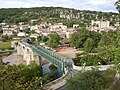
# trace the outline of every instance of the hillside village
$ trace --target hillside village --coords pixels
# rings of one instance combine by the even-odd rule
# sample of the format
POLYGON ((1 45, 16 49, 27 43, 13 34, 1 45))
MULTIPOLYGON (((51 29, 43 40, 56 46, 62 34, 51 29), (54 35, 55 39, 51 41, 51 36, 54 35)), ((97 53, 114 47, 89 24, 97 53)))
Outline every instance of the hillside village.
MULTIPOLYGON (((18 35, 18 37, 22 37, 27 35, 30 33, 24 32, 26 30, 33 31, 33 34, 32 32, 31 37, 35 37, 36 38, 38 36, 42 36, 40 35, 46 36, 52 32, 56 32, 61 36, 59 37, 66 38, 64 37, 69 38, 70 34, 72 34, 77 30, 75 29, 82 28, 79 24, 73 24, 73 27, 68 27, 62 23, 63 22, 53 24, 46 22, 39 22, 39 23, 35 25, 27 24, 23 24, 22 26, 20 22, 19 25, 13 24, 14 25, 10 25, 6 23, 0 23, 1 28, 3 31, 3 33, 1 33, 1 37, 3 35, 11 36, 16 38, 18 35)), ((92 20, 90 25, 87 27, 86 25, 86 29, 93 31, 103 31, 116 30, 117 28, 118 26, 119 28, 119 22, 118 22, 112 26, 110 25, 110 21, 96 21, 92 20)))
MULTIPOLYGON (((40 4, 41 1, 34 0, 18 1, 18 3, 26 3, 25 6, 26 8, 11 8, 7 3, 9 2, 12 7, 12 2, 14 5, 14 0, 6 0, 2 5, 8 5, 7 8, 1 8, 0 11, 0 84, 0 90, 61 90, 120 90, 120 38, 120 0, 116 1, 116 2, 111 0, 107 2, 107 0, 102 0, 106 2, 104 2, 97 0, 88 0, 85 6, 89 5, 99 9, 82 10, 83 5, 79 7, 79 10, 71 8, 55 7, 36 7, 28 8, 27 4, 28 5, 31 1, 31 6, 36 3, 40 4), (110 6, 114 2, 115 7, 118 12, 113 9, 111 9, 112 5, 110 6), (105 8, 108 11, 112 11, 114 12, 103 12, 105 8), (100 11, 89 11, 92 10, 99 10, 100 7, 100 11)), ((76 8, 77 2, 75 3, 65 0, 58 2, 62 5, 68 2, 72 3, 72 7, 76 8)), ((42 1, 43 6, 45 2, 49 4, 44 6, 48 6, 51 4, 48 0, 46 1, 42 1)), ((51 1, 55 3, 59 6, 57 0, 53 1, 51 1)), ((87 1, 79 2, 82 4, 87 1)), ((64 7, 69 7, 68 5, 64 7)))

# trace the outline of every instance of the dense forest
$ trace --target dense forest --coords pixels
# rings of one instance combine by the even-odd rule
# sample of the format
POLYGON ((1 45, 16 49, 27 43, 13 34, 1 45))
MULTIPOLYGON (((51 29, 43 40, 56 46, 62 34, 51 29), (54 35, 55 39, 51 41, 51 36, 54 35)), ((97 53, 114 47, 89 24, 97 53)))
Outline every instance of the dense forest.
POLYGON ((37 19, 41 21, 42 22, 47 22, 56 23, 58 22, 69 23, 67 22, 72 23, 77 23, 81 25, 89 25, 92 19, 93 20, 109 20, 111 23, 111 25, 114 25, 115 23, 120 21, 119 18, 120 17, 118 13, 108 12, 88 11, 90 10, 79 10, 66 8, 58 7, 35 7, 33 8, 6 8, 8 9, 4 8, 0 9, 0 22, 5 22, 11 24, 18 24, 20 22, 30 23, 31 19, 37 19), (70 22, 71 21, 73 22, 70 22))

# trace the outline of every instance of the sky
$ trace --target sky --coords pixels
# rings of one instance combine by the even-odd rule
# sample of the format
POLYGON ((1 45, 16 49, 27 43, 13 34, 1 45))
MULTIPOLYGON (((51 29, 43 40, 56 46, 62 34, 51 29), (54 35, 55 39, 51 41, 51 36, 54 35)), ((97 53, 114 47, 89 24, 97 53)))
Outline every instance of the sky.
POLYGON ((115 8, 114 4, 116 0, 0 0, 0 8, 21 8, 22 6, 22 8, 26 7, 24 8, 35 7, 40 7, 44 6, 48 7, 51 6, 56 7, 60 7, 73 8, 81 10, 89 10, 96 11, 111 12, 117 12, 116 8, 115 8))

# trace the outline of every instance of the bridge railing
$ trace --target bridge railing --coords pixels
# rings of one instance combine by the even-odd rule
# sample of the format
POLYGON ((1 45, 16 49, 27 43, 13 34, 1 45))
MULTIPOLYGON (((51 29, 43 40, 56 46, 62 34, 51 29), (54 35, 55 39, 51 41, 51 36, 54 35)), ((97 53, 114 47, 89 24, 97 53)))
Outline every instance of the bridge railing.
POLYGON ((60 59, 58 60, 63 61, 68 60, 68 59, 52 51, 46 49, 40 46, 35 45, 31 45, 27 43, 24 41, 22 41, 22 43, 30 47, 34 46, 46 53, 50 55, 55 58, 60 59))
POLYGON ((32 50, 36 52, 46 58, 50 61, 52 62, 52 60, 55 65, 57 62, 59 63, 63 63, 62 62, 51 56, 44 52, 39 49, 35 48, 37 47, 32 46, 32 50))
POLYGON ((36 47, 44 52, 57 59, 64 62, 66 59, 66 58, 61 56, 56 53, 49 50, 45 49, 44 48, 39 46, 34 46, 36 47))
MULTIPOLYGON (((47 55, 47 58, 48 56, 50 57, 48 59, 51 58, 51 61, 52 63, 57 63, 57 62, 60 63, 61 62, 61 63, 64 63, 64 67, 66 67, 68 63, 71 63, 71 60, 68 59, 54 52, 46 49, 40 46, 37 46, 37 45, 32 45, 32 44, 30 44, 23 40, 19 42, 23 43, 24 45, 26 45, 31 48, 34 49, 36 53, 37 52, 38 53, 39 52, 39 53, 44 53, 44 55, 47 55), (41 51, 43 51, 41 52, 41 51), (53 61, 53 62, 52 61, 53 61), (54 62, 55 61, 55 62, 54 62)), ((57 65, 55 64, 55 65, 57 65)), ((49 60, 50 61, 50 60, 49 60)))

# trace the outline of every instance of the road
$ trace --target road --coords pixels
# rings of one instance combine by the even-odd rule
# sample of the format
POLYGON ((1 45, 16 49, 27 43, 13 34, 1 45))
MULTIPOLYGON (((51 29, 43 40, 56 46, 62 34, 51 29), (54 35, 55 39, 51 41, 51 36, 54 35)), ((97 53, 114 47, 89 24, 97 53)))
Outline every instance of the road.
POLYGON ((66 90, 66 85, 63 86, 55 90, 66 90))
MULTIPOLYGON (((65 83, 66 85, 66 80, 65 79, 61 82, 57 83, 57 84, 52 86, 51 88, 54 90, 66 90, 66 86, 65 83)), ((68 70, 68 74, 66 79, 69 78, 75 77, 73 76, 79 71, 74 70, 73 68, 69 68, 68 70)))
MULTIPOLYGON (((63 49, 56 53, 60 54, 60 55, 65 57, 69 59, 75 58, 75 54, 79 52, 83 52, 81 51, 75 51, 73 48, 69 47, 70 48, 63 49)), ((66 90, 66 84, 65 86, 66 80, 64 80, 64 85, 63 82, 61 82, 54 86, 53 89, 54 90, 66 90), (58 87, 59 87, 60 88, 58 88, 58 87), (56 89, 56 88, 57 88, 57 89, 56 89)), ((66 77, 74 77, 75 73, 79 72, 73 69, 74 68, 69 68, 68 71, 68 76, 66 77)))

